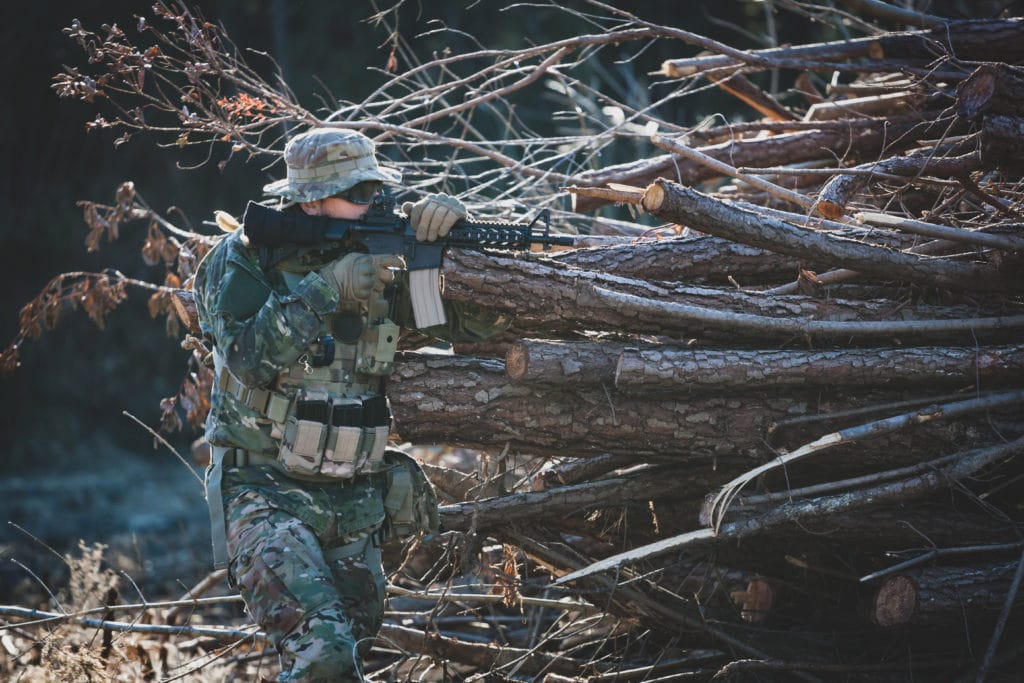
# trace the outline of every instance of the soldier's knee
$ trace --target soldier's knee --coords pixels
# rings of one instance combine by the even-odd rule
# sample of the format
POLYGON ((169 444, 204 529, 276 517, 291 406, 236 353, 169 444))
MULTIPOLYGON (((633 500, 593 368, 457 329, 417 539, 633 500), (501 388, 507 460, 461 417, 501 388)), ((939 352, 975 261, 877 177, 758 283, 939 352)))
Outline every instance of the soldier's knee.
POLYGON ((349 623, 339 609, 327 609, 307 617, 278 643, 285 671, 282 675, 281 681, 308 683, 362 680, 359 656, 356 649, 356 641, 349 623))

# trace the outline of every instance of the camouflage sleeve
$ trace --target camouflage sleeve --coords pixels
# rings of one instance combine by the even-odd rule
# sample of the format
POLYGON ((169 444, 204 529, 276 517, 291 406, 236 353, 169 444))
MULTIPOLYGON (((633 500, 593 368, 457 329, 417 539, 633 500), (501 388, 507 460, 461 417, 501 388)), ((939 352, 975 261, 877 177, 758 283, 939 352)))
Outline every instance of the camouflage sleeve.
POLYGON ((308 273, 291 293, 283 294, 275 290, 238 233, 233 233, 214 248, 204 261, 196 275, 195 288, 202 332, 211 339, 224 355, 228 369, 244 384, 255 387, 267 385, 283 370, 293 365, 318 335, 321 317, 335 310, 339 295, 315 272, 308 273))
POLYGON ((443 301, 447 321, 444 325, 422 328, 415 327, 407 273, 403 272, 396 278, 397 292, 395 306, 395 322, 401 327, 406 328, 435 339, 455 343, 474 343, 483 341, 508 329, 512 321, 508 315, 477 305, 463 302, 443 301))

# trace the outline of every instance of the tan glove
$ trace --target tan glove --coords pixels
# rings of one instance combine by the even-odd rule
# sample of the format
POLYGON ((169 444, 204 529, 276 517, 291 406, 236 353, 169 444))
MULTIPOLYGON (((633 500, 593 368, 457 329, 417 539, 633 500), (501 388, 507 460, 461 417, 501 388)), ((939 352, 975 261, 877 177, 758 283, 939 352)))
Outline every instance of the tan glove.
POLYGON ((411 228, 415 231, 417 240, 422 241, 434 241, 439 238, 445 237, 455 223, 468 217, 468 211, 460 200, 444 193, 429 195, 415 203, 409 202, 403 204, 402 211, 409 217, 411 228))
POLYGON ((338 291, 342 300, 368 301, 373 294, 382 292, 386 286, 394 281, 395 277, 394 269, 401 269, 405 267, 404 261, 398 255, 373 255, 362 253, 349 253, 320 270, 319 274, 333 287, 338 291))

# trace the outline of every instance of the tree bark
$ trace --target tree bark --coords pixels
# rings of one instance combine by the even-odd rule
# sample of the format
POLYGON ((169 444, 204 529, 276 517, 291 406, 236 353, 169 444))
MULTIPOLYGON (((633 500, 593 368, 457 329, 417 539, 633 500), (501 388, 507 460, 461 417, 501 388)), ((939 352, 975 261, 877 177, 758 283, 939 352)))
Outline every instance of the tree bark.
POLYGON ((551 261, 582 270, 594 271, 636 279, 697 283, 727 283, 729 276, 742 283, 780 282, 792 279, 800 266, 800 259, 711 236, 636 241, 630 244, 569 250, 550 256, 551 261))
MULTIPOLYGON (((474 304, 513 315, 516 333, 528 337, 577 337, 582 330, 669 336, 682 339, 700 337, 732 344, 744 336, 752 343, 762 343, 767 336, 764 330, 723 329, 718 325, 695 319, 685 320, 665 315, 662 310, 646 311, 641 308, 609 304, 599 290, 611 290, 628 294, 649 303, 662 302, 682 303, 711 311, 729 311, 773 318, 844 322, 849 321, 891 319, 894 303, 885 301, 822 300, 804 296, 772 296, 751 292, 630 279, 596 272, 569 269, 549 261, 452 249, 446 255, 445 298, 474 304)), ((930 319, 952 320, 970 318, 978 314, 977 308, 962 306, 934 307, 920 304, 899 307, 898 320, 930 319)), ((815 238, 828 239, 814 232, 815 238)))
POLYGON ((1024 381, 1024 345, 975 349, 934 347, 850 349, 809 352, 801 351, 694 349, 664 347, 625 349, 620 353, 614 375, 616 388, 628 391, 688 391, 775 386, 804 386, 808 385, 856 387, 875 386, 924 387, 953 386, 960 387, 1006 385, 1024 381))
POLYGON ((645 209, 661 219, 680 223, 726 238, 783 253, 798 255, 836 267, 848 268, 879 279, 901 279, 916 283, 958 290, 1024 291, 1024 278, 1007 276, 992 268, 977 264, 931 260, 912 254, 894 251, 804 229, 782 221, 743 210, 686 187, 664 180, 660 180, 649 186, 644 196, 643 205, 645 209))
MULTIPOLYGON (((892 394, 869 392, 853 395, 841 387, 794 389, 782 395, 776 390, 745 390, 706 395, 663 395, 621 394, 612 387, 579 388, 510 383, 500 361, 428 354, 402 353, 397 360, 389 391, 399 438, 419 444, 443 443, 480 449, 511 448, 521 453, 561 457, 587 457, 611 452, 632 457, 635 462, 656 461, 686 462, 721 467, 763 461, 767 454, 764 443, 770 425, 797 416, 892 400, 892 394)), ((925 431, 912 431, 914 447, 922 449, 949 442, 951 432, 936 424, 925 431)), ((900 453, 912 453, 885 441, 877 457, 892 459, 900 453)), ((862 466, 873 461, 861 448, 858 463, 862 466)))
POLYGON ((524 339, 516 342, 510 347, 506 357, 506 373, 513 382, 553 384, 563 387, 613 385, 615 380, 615 367, 620 354, 625 347, 621 344, 610 343, 566 342, 524 339))

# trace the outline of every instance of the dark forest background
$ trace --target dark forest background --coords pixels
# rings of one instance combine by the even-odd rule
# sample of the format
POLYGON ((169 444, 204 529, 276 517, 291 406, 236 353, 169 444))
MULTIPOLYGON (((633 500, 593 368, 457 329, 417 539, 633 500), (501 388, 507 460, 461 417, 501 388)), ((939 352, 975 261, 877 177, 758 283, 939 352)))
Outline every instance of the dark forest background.
MULTIPOLYGON (((94 254, 86 253, 79 200, 110 202, 118 183, 131 179, 148 204, 178 223, 201 224, 216 208, 236 213, 268 182, 284 172, 236 156, 220 171, 215 161, 193 170, 182 170, 203 160, 201 150, 160 149, 143 134, 116 148, 111 131, 86 133, 84 126, 100 109, 80 102, 59 100, 49 86, 63 64, 84 66, 84 54, 60 31, 76 17, 93 30, 113 21, 132 31, 139 14, 152 18, 151 2, 81 0, 76 2, 5 3, 0 15, 5 102, 0 112, 0 242, 0 337, 5 345, 15 335, 19 308, 60 271, 115 269, 144 280, 163 277, 138 257, 146 226, 140 224, 94 254)), ((111 532, 139 529, 147 501, 176 499, 185 523, 204 536, 202 500, 189 472, 164 449, 154 449, 153 437, 121 413, 127 410, 149 426, 159 424, 159 399, 176 393, 188 355, 146 311, 147 293, 135 291, 100 331, 81 313, 69 313, 57 328, 24 347, 19 371, 0 380, 0 552, 11 555, 23 533, 6 524, 9 519, 61 550, 78 538, 103 539, 111 532), (44 485, 92 472, 111 486, 44 485)), ((338 3, 273 0, 209 0, 199 5, 208 19, 222 22, 238 46, 272 53, 294 91, 311 108, 328 90, 338 97, 357 102, 385 77, 381 73, 390 52, 387 30, 366 20, 376 9, 368 0, 338 3)), ((479 43, 495 48, 545 42, 586 31, 581 21, 550 7, 524 5, 502 12, 508 2, 405 2, 398 11, 400 33, 424 59, 441 50, 468 51, 479 43)), ((739 0, 707 2, 641 1, 616 3, 648 20, 705 34, 739 48, 765 47, 764 3, 739 0)), ((664 59, 693 55, 694 47, 662 41, 635 55, 606 50, 591 67, 594 87, 643 91, 652 87, 650 75, 664 59)), ((711 91, 677 101, 677 110, 660 114, 682 125, 693 125, 712 114, 752 116, 724 94, 711 91)), ((809 42, 841 37, 834 29, 783 13, 777 17, 778 42, 809 42)), ((926 9, 949 17, 984 11, 983 2, 943 2, 926 9)), ((526 114, 542 130, 551 120, 545 101, 526 114)), ((170 442, 185 455, 195 433, 169 435, 170 442)), ((394 7, 394 1, 382 1, 377 8, 394 7)))

